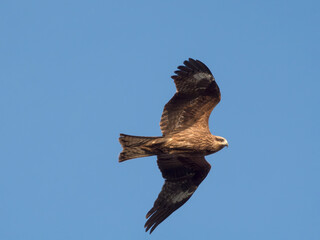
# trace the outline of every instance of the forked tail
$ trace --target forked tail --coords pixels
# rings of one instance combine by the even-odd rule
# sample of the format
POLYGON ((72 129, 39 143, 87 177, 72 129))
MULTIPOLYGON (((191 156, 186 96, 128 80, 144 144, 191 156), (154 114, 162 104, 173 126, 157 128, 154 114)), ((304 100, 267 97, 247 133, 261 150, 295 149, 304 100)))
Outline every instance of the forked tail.
POLYGON ((119 142, 120 142, 123 148, 123 150, 120 154, 119 158, 119 162, 122 162, 130 159, 143 157, 155 155, 156 154, 153 149, 151 145, 156 144, 158 142, 153 140, 161 139, 163 137, 146 137, 134 136, 122 134, 120 134, 119 142))

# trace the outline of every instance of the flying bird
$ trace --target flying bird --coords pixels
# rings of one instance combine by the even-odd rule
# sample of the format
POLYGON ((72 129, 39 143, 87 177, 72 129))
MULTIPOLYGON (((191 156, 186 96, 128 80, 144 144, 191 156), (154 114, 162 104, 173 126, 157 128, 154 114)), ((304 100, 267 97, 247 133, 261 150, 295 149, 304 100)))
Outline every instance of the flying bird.
POLYGON ((210 171, 211 165, 206 161, 205 156, 216 152, 229 145, 227 141, 224 137, 212 135, 209 129, 208 122, 210 114, 216 105, 220 102, 221 96, 219 88, 211 72, 207 66, 200 61, 190 58, 184 62, 184 66, 179 66, 174 76, 170 77, 174 80, 177 92, 165 106, 161 117, 160 126, 163 135, 159 137, 145 137, 120 134, 119 140, 123 148, 118 160, 121 162, 131 159, 155 155, 157 156, 157 163, 160 170, 165 181, 161 191, 153 206, 146 216, 145 231, 150 230, 150 235, 155 228, 177 209, 187 202, 210 171))

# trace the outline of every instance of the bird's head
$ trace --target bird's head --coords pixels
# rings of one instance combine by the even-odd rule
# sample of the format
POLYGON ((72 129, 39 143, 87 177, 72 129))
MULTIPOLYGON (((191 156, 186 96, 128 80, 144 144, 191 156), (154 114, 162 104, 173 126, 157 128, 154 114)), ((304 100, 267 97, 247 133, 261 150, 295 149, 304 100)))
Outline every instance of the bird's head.
POLYGON ((220 150, 226 146, 228 147, 228 143, 226 139, 222 137, 218 136, 215 136, 215 144, 218 150, 220 150))

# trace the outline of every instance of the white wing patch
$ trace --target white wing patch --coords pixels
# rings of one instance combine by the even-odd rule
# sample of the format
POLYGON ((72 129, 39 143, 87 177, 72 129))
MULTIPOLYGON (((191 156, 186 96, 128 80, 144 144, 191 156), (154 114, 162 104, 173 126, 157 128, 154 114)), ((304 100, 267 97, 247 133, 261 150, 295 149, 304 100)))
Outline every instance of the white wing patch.
POLYGON ((200 72, 193 75, 193 77, 198 81, 206 78, 211 80, 210 81, 210 83, 213 79, 212 75, 211 75, 207 73, 200 72))
POLYGON ((172 198, 172 202, 175 203, 180 202, 185 199, 189 197, 189 196, 193 194, 193 192, 185 191, 186 192, 181 192, 172 198))

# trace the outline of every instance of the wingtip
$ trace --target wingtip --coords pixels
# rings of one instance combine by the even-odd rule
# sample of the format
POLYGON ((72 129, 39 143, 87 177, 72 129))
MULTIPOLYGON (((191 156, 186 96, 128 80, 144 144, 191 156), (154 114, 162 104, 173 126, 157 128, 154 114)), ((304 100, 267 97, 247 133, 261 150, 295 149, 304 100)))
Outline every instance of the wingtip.
POLYGON ((188 62, 194 62, 198 61, 192 58, 187 58, 189 59, 184 62, 190 61, 188 62))
POLYGON ((155 212, 155 208, 153 206, 148 212, 146 215, 146 219, 147 219, 155 212))
POLYGON ((118 162, 120 163, 126 160, 123 159, 123 156, 122 151, 119 155, 118 162))

